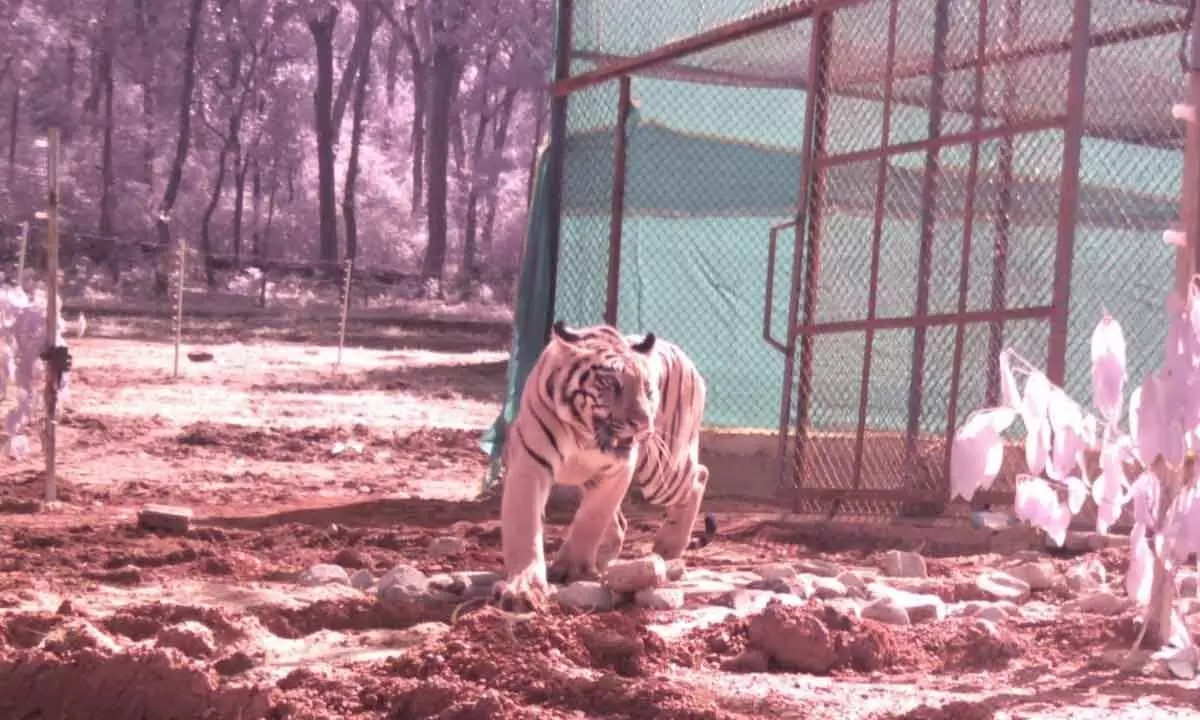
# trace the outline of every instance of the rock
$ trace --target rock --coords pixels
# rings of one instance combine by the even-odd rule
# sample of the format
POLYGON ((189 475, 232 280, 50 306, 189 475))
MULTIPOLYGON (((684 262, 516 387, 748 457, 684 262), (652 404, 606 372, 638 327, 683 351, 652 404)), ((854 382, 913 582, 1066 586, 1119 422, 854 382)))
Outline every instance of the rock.
POLYGON ((1004 572, 996 570, 991 570, 985 572, 978 577, 976 583, 977 588, 988 597, 997 600, 1007 600, 1019 603, 1028 599, 1031 591, 1029 584, 1004 572))
POLYGON ((242 651, 237 651, 225 658, 213 664, 214 669, 221 675, 226 677, 241 674, 257 666, 257 661, 242 651))
POLYGON ((635 593, 642 589, 660 586, 667 582, 667 564, 660 555, 651 554, 645 557, 632 560, 611 562, 604 572, 604 583, 615 593, 635 593))
POLYGON ((751 645, 766 654, 783 670, 820 674, 826 673, 838 662, 838 654, 828 630, 820 620, 809 614, 788 609, 780 605, 771 605, 749 622, 749 638, 751 645))
POLYGON ((779 597, 776 593, 766 590, 755 590, 746 588, 734 590, 726 596, 724 604, 741 614, 747 614, 760 611, 766 607, 774 598, 779 597))
POLYGON ((158 634, 157 643, 158 647, 172 647, 179 650, 189 657, 195 659, 200 659, 213 656, 218 651, 212 630, 199 622, 187 621, 164 629, 158 634))
POLYGON ((686 576, 686 561, 682 558, 676 558, 667 562, 667 579, 672 582, 680 581, 686 576))
POLYGON ((797 577, 797 572, 795 568, 790 565, 782 563, 774 563, 762 566, 756 569, 757 574, 765 581, 772 581, 778 579, 791 580, 797 577))
POLYGON ((310 587, 331 584, 350 584, 350 578, 345 568, 339 565, 331 564, 318 564, 310 567, 300 574, 298 580, 299 584, 310 587))
POLYGON ((1044 560, 1021 563, 1008 569, 1008 575, 1023 581, 1033 590, 1048 590, 1054 587, 1059 577, 1058 571, 1052 562, 1044 560))
POLYGON ((1177 584, 1177 593, 1180 598, 1195 598, 1198 594, 1198 579, 1196 573, 1190 573, 1186 574, 1182 574, 1178 577, 1177 584))
POLYGON ((183 534, 189 531, 193 517, 193 511, 190 507, 153 504, 146 504, 138 511, 138 526, 145 530, 158 530, 178 534, 183 534))
POLYGON ((994 624, 998 624, 1012 617, 1002 608, 994 604, 986 604, 973 616, 979 619, 985 620, 994 624))
POLYGON ((584 611, 609 611, 614 608, 616 599, 613 591, 609 588, 596 581, 576 581, 555 593, 557 601, 564 609, 584 611))
POLYGON ((913 552, 892 550, 885 553, 882 559, 881 564, 884 574, 893 577, 907 577, 924 578, 928 576, 927 568, 925 560, 920 554, 913 552))
POLYGON ((634 596, 634 604, 645 609, 660 611, 675 610, 682 608, 685 602, 685 595, 682 590, 673 588, 646 588, 636 592, 634 596))
POLYGON ((1098 560, 1093 558, 1070 567, 1066 573, 1066 582, 1069 589, 1076 593, 1080 593, 1101 588, 1107 581, 1107 572, 1105 566, 1098 560))
MULTIPOLYGON (((74 618, 49 633, 41 642, 41 647, 48 652, 63 655, 86 649, 92 649, 111 654, 120 652, 122 648, 118 642, 86 620, 74 618)), ((0 647, 3 647, 3 640, 0 636, 0 647)))
POLYGON ((867 582, 859 575, 851 571, 845 571, 838 575, 836 579, 846 588, 848 595, 859 597, 865 597, 867 594, 867 582))
POLYGON ((1085 594, 1063 606, 1063 610, 1067 612, 1076 612, 1107 616, 1111 616, 1121 613, 1129 606, 1130 602, 1127 598, 1119 596, 1110 590, 1100 589, 1085 594))
POLYGON ((763 590, 783 594, 791 594, 803 597, 808 597, 812 595, 812 584, 804 577, 797 576, 792 578, 759 579, 748 584, 745 589, 754 590, 763 590))
POLYGON ((912 624, 908 612, 895 598, 888 596, 882 596, 862 606, 861 617, 887 624, 904 626, 912 624))
POLYGON ((413 566, 405 564, 398 564, 382 576, 378 581, 377 592, 380 599, 397 601, 414 599, 427 593, 430 589, 428 576, 413 566))
POLYGON ((368 562, 359 551, 351 548, 344 548, 335 555, 333 562, 336 564, 349 569, 360 569, 368 566, 368 562))
POLYGON ((455 536, 444 536, 433 539, 427 547, 427 552, 434 557, 441 557, 461 554, 467 550, 467 544, 465 540, 455 536))
POLYGON ((829 599, 841 597, 845 597, 848 593, 846 586, 836 578, 818 577, 812 578, 812 591, 811 595, 819 599, 829 599))
POLYGON ((843 616, 853 618, 862 618, 862 608, 861 603, 849 598, 834 598, 824 602, 825 606, 832 609, 843 616))
POLYGON ((1001 638, 1001 634, 996 622, 990 619, 981 616, 976 618, 973 624, 975 629, 992 639, 997 640, 1001 638))
POLYGON ((798 561, 796 568, 798 572, 804 573, 817 576, 834 578, 841 574, 842 568, 835 563, 830 562, 814 558, 803 558, 798 561))
POLYGON ((370 590, 375 585, 376 581, 372 573, 368 570, 364 569, 360 569, 350 576, 349 580, 349 584, 353 587, 359 590, 364 591, 370 590))
POLYGON ((947 614, 947 608, 945 603, 939 596, 930 594, 920 594, 898 591, 892 598, 905 610, 911 622, 917 624, 932 621, 939 621, 945 618, 947 614))
POLYGON ((743 673, 764 673, 768 671, 770 658, 764 651, 758 648, 749 648, 738 655, 722 664, 721 669, 726 672, 743 673))

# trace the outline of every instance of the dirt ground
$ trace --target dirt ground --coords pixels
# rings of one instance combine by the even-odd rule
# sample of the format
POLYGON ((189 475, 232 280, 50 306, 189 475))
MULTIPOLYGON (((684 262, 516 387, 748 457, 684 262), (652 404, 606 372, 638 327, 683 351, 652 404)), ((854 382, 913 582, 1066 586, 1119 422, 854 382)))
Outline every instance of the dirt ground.
MULTIPOLYGON (((1068 595, 1059 587, 1035 592, 1020 614, 992 633, 967 616, 902 627, 851 617, 818 600, 738 614, 736 600, 716 598, 714 620, 703 626, 681 611, 635 609, 572 614, 556 609, 541 617, 504 615, 480 599, 396 604, 344 584, 308 585, 297 581, 307 568, 323 562, 378 576, 400 563, 460 583, 501 570, 497 503, 476 500, 487 465, 477 438, 495 417, 505 381, 507 337, 500 332, 389 328, 357 329, 334 375, 335 350, 314 330, 305 344, 229 324, 190 325, 187 348, 212 351, 213 362, 182 362, 180 378, 171 378, 172 351, 158 327, 100 319, 73 347, 76 368, 58 436, 60 503, 42 507, 42 457, 6 462, 0 475, 0 718, 204 718, 758 718, 969 720, 988 718, 1198 718, 1200 690, 1155 668, 1132 669, 1121 662, 1137 633, 1131 610, 1104 616, 1060 611, 1068 595), (816 626, 834 650, 820 674, 792 671, 762 654, 763 637, 798 626, 816 626), (187 505, 196 515, 186 536, 137 529, 136 512, 145 502, 187 505)), ((745 573, 768 563, 820 558, 846 567, 875 567, 890 541, 855 531, 789 532, 749 508, 713 501, 722 533, 716 542, 688 557, 689 568, 745 573)), ((999 557, 907 539, 929 559, 927 590, 949 603, 975 600, 974 575, 999 557)), ((657 516, 637 508, 625 553, 645 552, 657 516)), ((1093 553, 1118 587, 1128 560, 1123 549, 1093 553)), ((570 513, 551 510, 548 546, 556 545, 570 513)), ((1062 555, 1042 558, 1062 571, 1089 558, 1062 555)))

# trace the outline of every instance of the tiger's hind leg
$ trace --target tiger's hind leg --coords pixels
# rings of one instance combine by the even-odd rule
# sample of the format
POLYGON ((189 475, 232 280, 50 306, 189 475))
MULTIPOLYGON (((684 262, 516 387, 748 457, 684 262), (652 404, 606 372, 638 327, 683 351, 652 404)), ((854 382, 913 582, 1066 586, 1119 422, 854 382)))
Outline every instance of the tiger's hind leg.
POLYGON ((624 528, 616 519, 621 503, 632 481, 632 466, 623 466, 593 477, 583 485, 583 497, 562 545, 548 570, 548 578, 551 582, 568 583, 584 579, 593 579, 599 575, 599 561, 601 544, 616 545, 618 552, 620 545, 613 542, 618 534, 623 542, 624 528))
POLYGON ((688 548, 693 530, 704 496, 709 475, 707 467, 697 462, 692 473, 692 485, 681 502, 667 508, 665 521, 656 535, 652 551, 667 560, 678 558, 688 548))

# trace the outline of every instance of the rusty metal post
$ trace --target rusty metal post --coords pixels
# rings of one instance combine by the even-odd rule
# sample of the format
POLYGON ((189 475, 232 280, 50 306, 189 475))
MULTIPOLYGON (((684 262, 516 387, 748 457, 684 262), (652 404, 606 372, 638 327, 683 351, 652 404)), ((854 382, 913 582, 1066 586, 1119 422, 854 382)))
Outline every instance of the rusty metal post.
POLYGON ((1067 94, 1067 114, 1065 126, 1059 218, 1057 233, 1054 282, 1052 292, 1052 309, 1047 364, 1047 379, 1058 385, 1065 385, 1069 316, 1070 286, 1073 267, 1073 256, 1080 183, 1080 170, 1084 119, 1087 64, 1090 47, 1091 0, 1075 0, 1067 94))
POLYGON ((611 196, 609 252, 605 315, 605 323, 615 327, 618 323, 620 276, 626 171, 627 121, 629 117, 632 101, 630 76, 626 75, 620 78, 618 109, 614 140, 613 173, 611 196))
MULTIPOLYGON (((810 326, 815 321, 818 297, 818 280, 820 272, 821 213, 824 202, 824 172, 819 163, 825 152, 828 124, 829 68, 833 17, 832 12, 823 10, 814 15, 809 60, 809 88, 807 101, 802 155, 803 159, 801 210, 797 217, 797 240, 794 252, 792 287, 789 308, 788 334, 780 433, 780 447, 785 447, 792 386, 796 341, 799 336, 796 320, 799 304, 801 272, 803 266, 803 323, 810 326)), ((814 337, 805 335, 800 338, 800 384, 797 402, 796 434, 794 451, 793 488, 798 488, 804 477, 807 461, 812 389, 814 337)), ((780 455, 781 473, 788 472, 786 451, 780 455)), ((799 494, 793 493, 793 509, 798 512, 800 500, 799 494)))
MULTIPOLYGON (((881 155, 877 162, 875 205, 871 241, 867 318, 873 320, 877 314, 878 289, 883 227, 886 205, 886 194, 889 160, 886 155, 881 155)), ((875 329, 867 329, 864 338, 864 351, 861 370, 858 415, 854 448, 853 485, 855 490, 861 489, 864 452, 875 334, 875 329)), ((894 79, 892 71, 895 63, 899 0, 890 0, 885 60, 885 68, 880 148, 886 151, 891 141, 890 135, 894 79)))
MULTIPOLYGON (((550 186, 548 190, 548 225, 547 248, 550 273, 544 342, 548 342, 555 315, 560 241, 563 186, 565 180, 568 94, 556 94, 551 97, 550 110, 550 186)), ((558 13, 555 46, 554 84, 565 81, 570 75, 572 31, 574 0, 558 0, 558 13)))
MULTIPOLYGON (((1011 227, 1011 213, 1013 204, 1014 154, 1014 136, 1010 132, 1001 139, 997 155, 997 212, 994 224, 993 247, 993 271, 990 297, 991 309, 1000 310, 1006 307, 1009 234, 1011 227)), ((986 404, 994 407, 999 401, 999 356, 1003 348, 1004 319, 1001 319, 989 325, 987 357, 987 377, 986 404)), ((1002 6, 1004 23, 1001 35, 1001 52, 1012 52, 1017 45, 1020 35, 1021 0, 1005 0, 1002 6)), ((1016 108, 1019 97, 1017 81, 1010 62, 1006 62, 1001 72, 1003 81, 1002 102, 1003 123, 1007 125, 1012 113, 1016 108)))
MULTIPOLYGON (((963 213, 964 221, 964 232, 960 263, 957 311, 960 316, 967 314, 976 197, 980 149, 980 143, 976 142, 971 145, 963 213)), ((942 469, 942 479, 950 478, 952 439, 956 427, 963 358, 966 323, 961 320, 956 324, 951 379, 947 410, 946 440, 942 469)), ((978 0, 979 23, 977 31, 977 51, 980 61, 975 68, 973 90, 975 108, 972 119, 972 127, 975 132, 981 129, 985 110, 985 61, 988 39, 989 0, 978 0)), ((1007 140, 1011 147, 1011 135, 1007 140)), ((950 496, 947 487, 945 497, 950 496)))
MULTIPOLYGON (((922 179, 917 286, 914 317, 921 317, 928 314, 933 252, 938 181, 940 170, 939 149, 931 148, 926 154, 922 179)), ((933 40, 933 70, 930 76, 928 134, 931 139, 941 135, 944 106, 945 63, 947 39, 949 28, 949 0, 937 0, 933 40)), ((923 404, 926 341, 926 328, 914 327, 914 334, 907 411, 904 466, 909 474, 913 470, 923 404)))
MULTIPOLYGON (((47 156, 48 183, 46 285, 45 346, 47 350, 56 347, 58 334, 59 235, 58 231, 59 197, 59 171, 60 135, 58 128, 50 128, 48 132, 47 156)), ((57 501, 56 451, 57 405, 59 384, 62 378, 61 373, 53 370, 52 361, 45 361, 45 382, 44 397, 46 417, 45 422, 45 476, 44 497, 46 502, 51 503, 57 501)), ((47 352, 45 357, 54 358, 53 353, 47 352)))
POLYGON ((1191 19, 1189 56, 1187 60, 1188 84, 1188 93, 1185 104, 1190 106, 1193 118, 1185 123, 1184 170, 1182 180, 1182 200, 1180 210, 1186 238, 1186 247, 1177 249, 1176 262, 1176 291, 1185 297, 1193 276, 1200 265, 1200 123, 1194 119, 1194 113, 1200 113, 1200 12, 1193 12, 1191 19))

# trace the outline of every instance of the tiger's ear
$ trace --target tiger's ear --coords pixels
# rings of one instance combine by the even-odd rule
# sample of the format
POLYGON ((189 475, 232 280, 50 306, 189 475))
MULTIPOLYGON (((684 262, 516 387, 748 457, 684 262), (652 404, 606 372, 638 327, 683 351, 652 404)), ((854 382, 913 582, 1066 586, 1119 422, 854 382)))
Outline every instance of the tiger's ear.
POLYGON ((643 354, 650 354, 656 342, 656 337, 654 333, 650 332, 644 336, 642 340, 632 345, 632 349, 636 352, 643 354))
POLYGON ((563 320, 559 318, 553 325, 554 334, 561 340, 567 343, 574 343, 581 340, 583 336, 568 328, 563 320))

